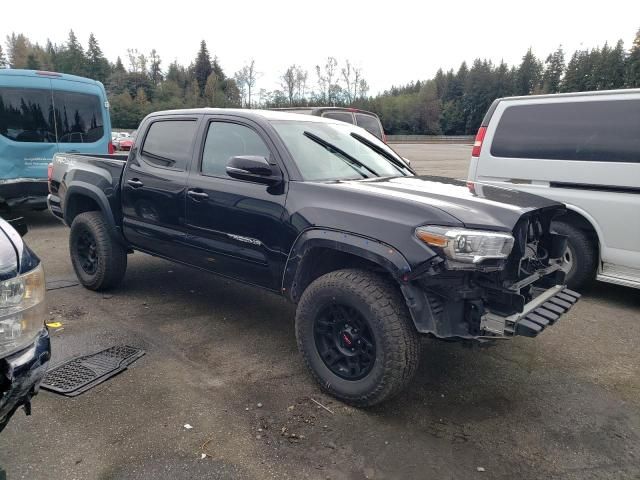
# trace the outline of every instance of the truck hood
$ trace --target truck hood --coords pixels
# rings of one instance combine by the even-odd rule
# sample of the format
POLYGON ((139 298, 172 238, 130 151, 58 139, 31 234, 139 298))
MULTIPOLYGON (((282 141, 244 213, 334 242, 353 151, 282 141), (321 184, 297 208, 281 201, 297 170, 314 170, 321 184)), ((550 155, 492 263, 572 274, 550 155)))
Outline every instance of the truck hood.
POLYGON ((519 218, 526 213, 540 209, 564 209, 563 204, 538 196, 519 191, 472 182, 467 183, 446 177, 424 176, 414 176, 338 182, 337 187, 383 197, 388 197, 407 202, 413 202, 441 210, 455 218, 469 228, 475 228, 508 231, 512 231, 519 218))

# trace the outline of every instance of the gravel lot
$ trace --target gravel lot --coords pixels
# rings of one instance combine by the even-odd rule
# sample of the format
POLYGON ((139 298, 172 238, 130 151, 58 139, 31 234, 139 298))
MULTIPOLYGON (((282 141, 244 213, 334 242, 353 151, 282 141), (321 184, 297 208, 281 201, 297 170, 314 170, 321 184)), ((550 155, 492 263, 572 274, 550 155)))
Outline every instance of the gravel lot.
MULTIPOLYGON (((33 417, 19 413, 0 436, 0 463, 10 479, 188 479, 195 478, 428 479, 639 479, 640 467, 640 292, 605 284, 596 284, 561 322, 535 339, 518 338, 485 350, 426 340, 421 368, 412 387, 395 400, 370 410, 352 409, 322 394, 305 370, 297 352, 293 332, 294 309, 279 297, 136 252, 129 259, 129 268, 123 286, 108 294, 94 293, 77 286, 48 291, 49 318, 63 323, 63 329, 53 332, 53 364, 120 343, 143 347, 148 353, 126 371, 74 399, 42 391, 35 399, 33 417), (317 406, 312 399, 328 407, 333 414, 317 406)), ((29 215, 28 243, 43 259, 49 281, 75 280, 67 253, 68 230, 45 212, 29 215)), ((395 145, 420 172, 465 178, 470 147, 455 145, 395 145)))

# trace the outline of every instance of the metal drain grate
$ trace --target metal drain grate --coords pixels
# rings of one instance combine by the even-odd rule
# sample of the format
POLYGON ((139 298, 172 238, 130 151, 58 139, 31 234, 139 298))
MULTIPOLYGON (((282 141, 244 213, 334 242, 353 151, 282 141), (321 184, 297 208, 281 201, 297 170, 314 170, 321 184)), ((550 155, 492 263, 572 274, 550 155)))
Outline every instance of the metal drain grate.
POLYGON ((125 345, 111 347, 97 353, 72 359, 48 371, 41 384, 41 388, 68 396, 76 396, 126 369, 133 362, 145 354, 144 350, 125 345))

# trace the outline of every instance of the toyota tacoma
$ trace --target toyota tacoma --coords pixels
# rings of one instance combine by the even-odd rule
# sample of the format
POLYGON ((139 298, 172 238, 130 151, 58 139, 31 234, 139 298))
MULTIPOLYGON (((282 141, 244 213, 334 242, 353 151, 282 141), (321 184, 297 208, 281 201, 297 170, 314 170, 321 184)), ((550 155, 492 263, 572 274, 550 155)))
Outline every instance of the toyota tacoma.
POLYGON ((273 291, 297 304, 295 331, 299 349, 311 373, 325 391, 350 404, 369 407, 400 391, 410 381, 418 366, 421 334, 448 340, 491 342, 515 336, 535 337, 571 308, 580 295, 566 288, 560 262, 568 238, 550 231, 551 220, 565 211, 565 205, 530 194, 438 177, 418 176, 389 146, 359 127, 335 120, 275 111, 207 109, 156 112, 143 119, 129 156, 56 154, 50 169, 48 206, 70 229, 70 259, 80 282, 89 289, 100 290, 116 287, 126 273, 127 255, 137 250, 273 291))

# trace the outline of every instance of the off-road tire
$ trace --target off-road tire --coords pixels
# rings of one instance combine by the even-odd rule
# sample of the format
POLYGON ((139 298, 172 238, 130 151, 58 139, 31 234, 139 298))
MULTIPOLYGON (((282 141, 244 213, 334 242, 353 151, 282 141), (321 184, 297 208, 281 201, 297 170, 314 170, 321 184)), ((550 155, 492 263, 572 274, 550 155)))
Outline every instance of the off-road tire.
POLYGON ((69 240, 69 247, 72 264, 78 279, 85 288, 98 291, 110 289, 118 285, 121 281, 126 271, 127 263, 127 254, 125 248, 109 234, 109 227, 100 211, 91 211, 77 215, 72 222, 69 240), (97 265, 95 273, 89 273, 83 269, 78 248, 78 238, 87 231, 94 240, 97 257, 97 265))
POLYGON ((309 370, 324 391, 348 404, 360 407, 372 406, 390 398, 401 391, 410 381, 416 372, 420 355, 420 341, 402 296, 397 286, 384 277, 369 271, 356 269, 346 269, 328 273, 313 281, 304 292, 297 307, 295 326, 298 347, 309 370), (314 322, 322 310, 332 303, 349 306, 365 318, 375 341, 375 359, 369 373, 363 378, 356 380, 345 380, 330 370, 320 356, 314 336, 314 322))
POLYGON ((596 246, 587 234, 582 230, 562 221, 553 221, 551 229, 557 233, 568 236, 568 248, 573 258, 573 264, 571 268, 567 273, 565 281, 570 288, 578 291, 582 289, 594 280, 597 267, 598 258, 598 254, 596 246))

